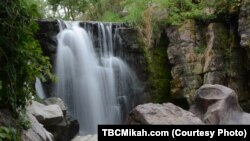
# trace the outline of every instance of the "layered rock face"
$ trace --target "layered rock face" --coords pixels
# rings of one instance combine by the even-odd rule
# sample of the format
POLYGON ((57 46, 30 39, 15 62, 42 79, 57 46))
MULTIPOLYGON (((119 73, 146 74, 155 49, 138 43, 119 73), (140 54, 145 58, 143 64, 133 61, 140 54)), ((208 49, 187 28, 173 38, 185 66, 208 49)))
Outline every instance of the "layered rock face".
POLYGON ((202 79, 201 75, 203 72, 202 55, 195 52, 195 49, 198 48, 199 43, 197 38, 201 37, 197 31, 197 27, 194 21, 190 20, 185 22, 182 26, 178 27, 172 27, 167 29, 166 32, 169 39, 169 45, 167 50, 168 56, 169 61, 173 66, 171 70, 171 74, 173 79, 171 82, 171 93, 174 98, 181 98, 185 97, 190 102, 195 93, 195 90, 199 88, 202 84, 203 79, 202 79))
POLYGON ((201 24, 192 20, 188 20, 179 26, 171 27, 172 26, 166 28, 166 33, 170 42, 167 51, 169 60, 172 65, 171 72, 173 80, 171 82, 171 94, 174 99, 187 99, 190 105, 193 101, 194 96, 197 89, 204 84, 221 84, 232 88, 238 95, 241 102, 247 101, 250 98, 249 91, 250 86, 248 73, 250 64, 249 54, 250 26, 249 20, 250 8, 249 0, 242 0, 239 17, 235 15, 231 16, 231 23, 213 22, 205 24, 201 24), (239 26, 237 21, 239 18, 239 26))

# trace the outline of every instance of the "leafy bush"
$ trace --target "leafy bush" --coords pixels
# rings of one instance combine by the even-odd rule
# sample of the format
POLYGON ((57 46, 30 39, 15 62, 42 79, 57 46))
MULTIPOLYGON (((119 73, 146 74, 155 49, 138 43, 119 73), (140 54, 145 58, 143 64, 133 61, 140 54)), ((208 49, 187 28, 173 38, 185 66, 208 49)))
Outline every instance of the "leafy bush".
POLYGON ((0 0, 0 16, 1 14, 0 23, 0 76, 0 108, 7 108, 17 113, 18 113, 17 109, 21 109, 25 107, 26 103, 30 100, 33 93, 34 93, 34 89, 33 85, 35 80, 35 76, 41 77, 44 76, 47 78, 53 76, 50 72, 51 66, 48 57, 44 57, 38 43, 34 38, 34 34, 37 30, 38 26, 34 19, 40 15, 37 11, 37 6, 34 4, 29 4, 24 0, 0 0))
POLYGON ((20 137, 17 132, 16 129, 10 128, 8 128, 4 126, 0 126, 0 141, 20 141, 22 140, 18 137, 20 137))

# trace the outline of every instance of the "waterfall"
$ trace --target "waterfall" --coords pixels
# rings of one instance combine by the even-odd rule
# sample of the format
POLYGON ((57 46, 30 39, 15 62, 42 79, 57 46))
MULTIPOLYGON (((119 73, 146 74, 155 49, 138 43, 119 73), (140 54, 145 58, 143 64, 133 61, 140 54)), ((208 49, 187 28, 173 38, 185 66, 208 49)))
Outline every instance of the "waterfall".
POLYGON ((36 77, 35 85, 35 89, 37 94, 39 98, 43 99, 47 97, 46 96, 44 92, 42 84, 39 78, 36 77))
POLYGON ((56 62, 56 72, 57 78, 56 91, 56 95, 62 98, 67 105, 70 113, 73 117, 77 119, 80 125, 80 134, 97 133, 97 124, 121 124, 126 113, 130 110, 136 90, 139 86, 136 76, 126 63, 120 58, 114 55, 114 44, 118 45, 116 42, 118 32, 111 23, 97 23, 98 28, 97 39, 95 39, 94 32, 88 26, 80 27, 78 22, 67 23, 59 22, 61 26, 61 31, 57 36, 58 42, 56 62), (62 27, 66 25, 66 29, 62 27), (97 43, 93 41, 97 40, 97 43))

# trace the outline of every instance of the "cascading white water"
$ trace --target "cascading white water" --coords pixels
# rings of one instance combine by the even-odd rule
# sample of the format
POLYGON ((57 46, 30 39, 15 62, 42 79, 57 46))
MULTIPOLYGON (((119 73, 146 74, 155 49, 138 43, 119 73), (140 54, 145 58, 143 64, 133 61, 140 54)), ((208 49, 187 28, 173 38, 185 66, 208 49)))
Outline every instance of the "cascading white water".
POLYGON ((94 50, 98 47, 94 48, 92 38, 94 35, 88 28, 82 29, 77 22, 69 24, 63 24, 69 26, 65 29, 61 30, 58 36, 58 43, 56 63, 56 72, 58 79, 56 87, 56 94, 64 100, 68 107, 71 115, 77 119, 80 125, 80 134, 97 133, 97 124, 118 124, 122 122, 123 114, 126 113, 131 106, 129 104, 134 94, 133 89, 139 86, 135 75, 128 66, 128 65, 119 58, 114 56, 113 47, 113 42, 114 42, 112 30, 112 24, 108 24, 98 23, 98 27, 99 53, 94 50))
POLYGON ((42 99, 46 98, 46 96, 43 89, 42 84, 39 78, 36 77, 35 87, 37 95, 40 96, 38 97, 42 99))

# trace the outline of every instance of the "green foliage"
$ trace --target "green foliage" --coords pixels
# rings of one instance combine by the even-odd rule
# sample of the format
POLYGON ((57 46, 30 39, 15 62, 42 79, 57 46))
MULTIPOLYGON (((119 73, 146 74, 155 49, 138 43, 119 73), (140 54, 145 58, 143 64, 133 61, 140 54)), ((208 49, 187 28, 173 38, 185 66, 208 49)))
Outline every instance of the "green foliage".
POLYGON ((170 100, 170 86, 171 74, 168 61, 167 58, 168 58, 167 56, 166 47, 162 46, 161 46, 152 49, 150 55, 152 59, 151 67, 152 71, 151 73, 150 82, 152 86, 152 90, 153 100, 160 103, 170 100))
POLYGON ((38 43, 34 38, 34 34, 37 30, 38 26, 34 19, 40 16, 37 10, 37 6, 33 3, 28 3, 24 0, 2 0, 0 3, 0 16, 1 14, 0 23, 0 66, 1 64, 0 73, 0 80, 1 84, 0 89, 0 108, 7 108, 17 113, 17 109, 21 109, 25 107, 26 103, 30 100, 32 95, 34 92, 34 86, 35 76, 48 78, 52 76, 50 72, 51 66, 49 62, 49 58, 42 55, 42 51, 38 43))
POLYGON ((195 53, 199 54, 203 54, 205 52, 206 46, 205 45, 201 45, 201 46, 194 48, 195 53))
POLYGON ((91 0, 48 0, 48 4, 52 6, 53 15, 52 15, 53 17, 62 18, 68 20, 74 20, 78 19, 83 16, 83 15, 85 12, 87 6, 89 6, 89 2, 90 4, 91 0))
MULTIPOLYGON (((133 25, 141 24, 143 18, 143 14, 149 7, 153 7, 154 11, 152 14, 154 20, 153 21, 157 23, 162 23, 172 25, 177 25, 181 24, 184 20, 189 19, 194 19, 203 21, 203 22, 215 19, 221 14, 237 8, 240 4, 240 0, 177 0, 80 0, 47 0, 49 5, 52 6, 52 11, 54 11, 54 17, 60 17, 66 19, 75 19, 102 20, 110 20, 110 22, 115 21, 120 21, 127 22, 133 25)), ((41 0, 34 0, 36 1, 40 1, 42 4, 41 0)))
POLYGON ((86 7, 86 11, 83 17, 80 17, 83 19, 95 21, 97 20, 101 21, 114 22, 118 22, 122 21, 121 17, 122 17, 121 11, 123 10, 121 3, 123 0, 92 0, 88 1, 88 7, 86 7))
POLYGON ((121 20, 120 16, 116 13, 115 13, 108 11, 107 12, 106 11, 102 17, 102 21, 107 22, 111 22, 109 21, 116 22, 120 22, 121 20))
POLYGON ((127 13, 126 14, 124 17, 124 21, 125 21, 133 25, 138 25, 136 24, 141 23, 143 16, 143 12, 147 10, 149 0, 138 1, 138 0, 137 1, 131 0, 125 0, 127 1, 123 1, 123 3, 122 3, 127 13))
POLYGON ((18 112, 18 115, 17 124, 21 129, 25 129, 26 130, 30 128, 31 127, 31 123, 28 116, 27 115, 25 110, 24 109, 20 109, 18 112))
POLYGON ((4 126, 0 126, 0 141, 21 141, 20 136, 16 129, 10 127, 10 128, 4 126))

